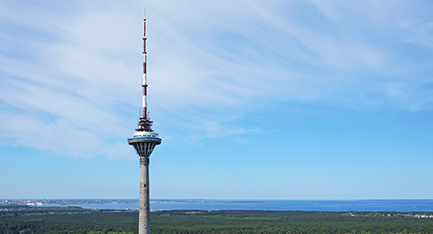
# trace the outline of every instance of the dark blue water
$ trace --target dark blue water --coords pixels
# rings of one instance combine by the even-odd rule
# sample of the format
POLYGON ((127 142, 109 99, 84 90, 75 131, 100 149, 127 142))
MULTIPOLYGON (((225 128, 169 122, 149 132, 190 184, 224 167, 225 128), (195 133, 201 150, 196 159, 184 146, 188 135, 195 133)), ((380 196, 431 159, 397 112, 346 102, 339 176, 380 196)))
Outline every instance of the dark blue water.
MULTIPOLYGON (((406 212, 419 211, 433 212, 433 200, 271 200, 249 201, 223 200, 151 200, 150 209, 155 210, 258 210, 281 211, 402 211, 406 212)), ((82 204, 81 207, 95 209, 138 209, 138 203, 127 203, 123 204, 82 204)))

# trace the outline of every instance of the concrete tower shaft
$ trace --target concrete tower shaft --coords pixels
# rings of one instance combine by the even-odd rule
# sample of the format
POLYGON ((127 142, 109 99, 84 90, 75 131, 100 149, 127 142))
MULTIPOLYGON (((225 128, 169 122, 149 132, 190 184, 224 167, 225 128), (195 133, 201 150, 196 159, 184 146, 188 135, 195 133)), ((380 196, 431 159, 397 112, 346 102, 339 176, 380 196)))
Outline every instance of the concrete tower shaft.
POLYGON ((150 234, 150 198, 149 175, 149 158, 148 156, 146 157, 140 157, 140 188, 139 211, 139 234, 150 234))

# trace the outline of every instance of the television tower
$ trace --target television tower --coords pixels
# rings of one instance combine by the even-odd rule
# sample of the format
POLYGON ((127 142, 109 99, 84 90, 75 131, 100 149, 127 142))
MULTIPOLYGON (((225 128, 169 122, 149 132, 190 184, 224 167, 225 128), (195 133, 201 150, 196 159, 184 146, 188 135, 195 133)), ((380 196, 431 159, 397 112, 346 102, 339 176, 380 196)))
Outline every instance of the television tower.
POLYGON ((147 60, 146 43, 146 20, 144 17, 143 51, 143 65, 142 88, 143 92, 142 97, 142 115, 139 119, 138 126, 135 132, 131 138, 128 138, 128 144, 133 145, 140 158, 140 187, 139 210, 139 234, 150 234, 150 211, 149 192, 150 188, 149 183, 149 158, 155 146, 160 144, 162 140, 159 136, 159 134, 154 132, 151 128, 153 121, 149 120, 147 109, 147 87, 146 64, 147 60))

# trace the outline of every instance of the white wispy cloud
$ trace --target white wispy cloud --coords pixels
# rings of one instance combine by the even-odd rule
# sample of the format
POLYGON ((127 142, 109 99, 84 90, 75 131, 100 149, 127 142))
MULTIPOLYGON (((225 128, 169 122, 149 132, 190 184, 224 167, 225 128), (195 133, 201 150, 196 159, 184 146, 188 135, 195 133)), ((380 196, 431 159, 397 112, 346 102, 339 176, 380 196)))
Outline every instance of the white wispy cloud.
MULTIPOLYGON (((260 127, 243 126, 239 121, 247 117, 250 110, 271 100, 281 100, 289 102, 318 102, 355 108, 359 106, 370 108, 384 106, 406 110, 423 110, 433 108, 431 68, 428 62, 432 58, 428 54, 420 64, 418 54, 410 52, 412 48, 431 50, 432 18, 426 12, 431 7, 429 3, 411 5, 408 1, 377 2, 319 1, 197 1, 155 1, 147 3, 148 33, 148 50, 149 102, 152 119, 156 119, 155 129, 166 135, 164 139, 174 142, 179 134, 197 142, 206 137, 218 137, 260 131, 260 127), (418 16, 407 11, 425 12, 418 16)), ((141 38, 143 7, 139 1, 77 1, 70 3, 39 1, 34 3, 0 2, 0 63, 0 112, 0 133, 3 144, 21 144, 70 156, 110 155, 115 158, 132 152, 127 146, 108 152, 113 143, 121 144, 135 126, 140 97, 141 67, 141 38), (62 139, 56 140, 64 132, 62 139)))
MULTIPOLYGON (((129 100, 136 96, 131 91, 133 84, 131 80, 135 75, 140 76, 139 68, 134 72, 135 67, 129 64, 128 52, 132 52, 131 32, 133 27, 128 27, 132 20, 122 7, 112 7, 93 12, 88 9, 79 13, 65 11, 63 17, 53 9, 48 9, 49 5, 41 3, 40 4, 15 6, 9 9, 12 13, 3 15, 2 24, 8 23, 8 29, 17 24, 16 32, 3 30, 2 45, 12 44, 16 45, 7 52, 1 54, 1 91, 0 98, 6 107, 2 111, 0 128, 2 135, 3 143, 22 144, 63 155, 78 157, 90 157, 100 155, 119 157, 126 154, 118 150, 125 147, 113 147, 113 143, 121 140, 120 136, 129 136, 127 117, 122 106, 130 106, 129 100), (38 16, 33 14, 32 20, 23 20, 18 16, 26 12, 39 12, 38 16), (34 41, 34 35, 40 36, 34 41), (26 35, 27 31, 34 32, 26 35)), ((129 117, 129 121, 133 124, 134 118, 129 117)))

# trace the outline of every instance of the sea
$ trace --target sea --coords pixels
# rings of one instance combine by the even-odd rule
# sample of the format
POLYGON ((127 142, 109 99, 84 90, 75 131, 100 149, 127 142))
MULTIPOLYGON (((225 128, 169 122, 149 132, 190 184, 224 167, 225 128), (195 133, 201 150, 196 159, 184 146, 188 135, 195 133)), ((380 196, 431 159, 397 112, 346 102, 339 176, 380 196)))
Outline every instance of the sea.
MULTIPOLYGON (((274 211, 362 211, 367 211, 378 212, 382 211, 407 212, 433 212, 433 200, 151 200, 150 207, 151 210, 238 210, 251 210, 274 211)), ((80 207, 94 209, 115 209, 119 210, 138 209, 140 204, 138 202, 128 202, 124 203, 120 202, 79 204, 80 207)))

